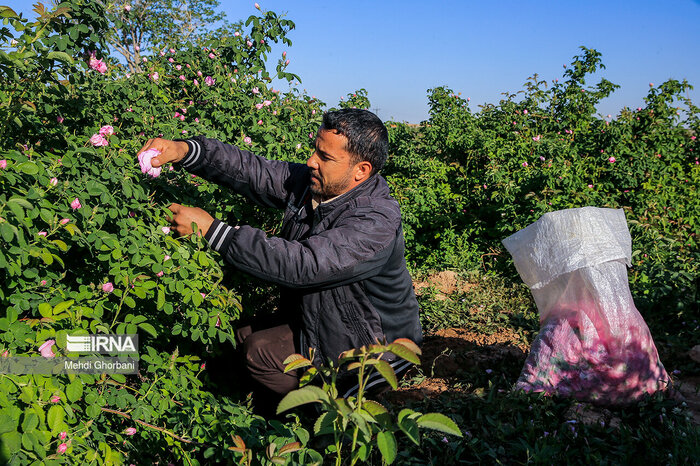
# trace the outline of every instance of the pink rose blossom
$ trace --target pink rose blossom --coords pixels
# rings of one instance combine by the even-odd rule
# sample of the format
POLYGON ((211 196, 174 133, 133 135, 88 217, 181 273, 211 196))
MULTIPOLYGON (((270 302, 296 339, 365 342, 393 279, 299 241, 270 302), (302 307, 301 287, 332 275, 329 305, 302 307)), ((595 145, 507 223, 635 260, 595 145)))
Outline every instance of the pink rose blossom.
POLYGON ((526 110, 523 110, 523 114, 527 115, 528 114, 528 110, 524 109, 526 110))
POLYGON ((193 82, 194 85, 197 86, 199 85, 199 83, 197 79, 194 79, 193 82))
POLYGON ((182 68, 182 66, 178 64, 177 66, 176 64, 176 68, 179 72, 182 68))
POLYGON ((199 119, 197 117, 194 119, 195 123, 199 123, 199 119))
POLYGON ((124 8, 124 11, 129 12, 131 11, 131 5, 129 4, 125 4, 123 8, 124 8))
POLYGON ((96 147, 106 146, 109 144, 108 143, 107 139, 103 136, 97 133, 96 133, 91 136, 91 137, 89 141, 92 145, 96 147))
POLYGON ((70 206, 75 210, 76 210, 82 207, 82 206, 78 198, 76 198, 71 202, 70 206))
POLYGON ((165 255, 164 257, 164 261, 166 261, 170 259, 171 257, 169 255, 165 255))
POLYGON ((64 119, 62 116, 57 116, 57 118, 56 118, 58 123, 61 124, 63 123, 64 119))
POLYGON ((541 136, 539 135, 536 136, 531 139, 536 142, 540 140, 541 136))
POLYGON ((100 128, 99 133, 101 136, 106 137, 110 136, 114 134, 114 130, 113 126, 109 125, 105 125, 100 128))
POLYGON ((263 102, 263 106, 267 106, 271 105, 272 102, 270 100, 266 100, 263 102))
POLYGON ((55 177, 54 177, 50 179, 50 185, 52 186, 56 186, 58 183, 58 179, 55 177))
POLYGON ((41 280, 40 284, 43 286, 45 286, 47 283, 47 281, 45 280, 41 280))
POLYGON ((211 86, 214 85, 215 81, 211 76, 207 76, 204 81, 207 86, 211 86))
POLYGON ((200 367, 201 370, 205 370, 206 367, 206 363, 202 363, 200 367))
POLYGON ((592 184, 588 184, 588 188, 593 188, 593 185, 592 184))
POLYGON ((184 75, 180 75, 179 78, 180 80, 185 81, 186 79, 184 75))
POLYGON ((263 120, 258 120, 257 124, 260 125, 264 124, 263 123, 263 120))
POLYGON ((61 440, 65 440, 67 436, 67 432, 66 431, 62 431, 59 435, 59 439, 61 440))
POLYGON ((249 145, 253 144, 252 143, 252 142, 251 138, 246 136, 244 139, 244 142, 249 145))
POLYGON ((692 140, 696 140, 696 136, 691 136, 690 140, 691 139, 692 140))
POLYGON ((187 134, 187 130, 183 130, 182 129, 181 134, 187 134))
POLYGON ((174 59, 171 57, 167 60, 171 63, 174 63, 174 59))
POLYGON ((0 159, 0 168, 5 169, 7 166, 7 161, 6 159, 2 159, 1 161, 0 159))
POLYGON ((102 60, 98 59, 96 59, 95 54, 93 51, 90 56, 89 63, 89 67, 94 70, 99 72, 100 74, 104 74, 107 70, 107 66, 102 60))
POLYGON ((57 450, 57 454, 62 454, 66 452, 67 448, 67 444, 66 443, 62 443, 58 446, 57 450))
POLYGON ((162 232, 167 235, 167 233, 168 235, 171 231, 170 227, 166 226, 165 226, 161 228, 162 232))
POLYGON ((130 428, 125 429, 124 433, 127 435, 132 436, 137 432, 136 428, 132 427, 128 427, 130 428))
POLYGON ((615 157, 611 156, 612 157, 609 157, 608 161, 611 163, 615 163, 616 161, 615 157))
POLYGON ((256 109, 258 109, 258 110, 263 108, 263 104, 261 103, 259 103, 255 105, 256 109))
POLYGON ((528 166, 528 162, 523 162, 522 165, 523 167, 527 167, 528 166))
POLYGON ((250 91, 254 94, 258 94, 259 92, 259 91, 258 87, 255 87, 250 91))
POLYGON ((260 9, 260 7, 258 3, 255 3, 254 5, 256 9, 260 9))
POLYGON ((185 116, 184 115, 180 115, 179 119, 182 121, 186 120, 185 119, 185 116))
POLYGON ((38 232, 39 237, 40 236, 44 236, 43 237, 47 236, 47 232, 45 231, 42 231, 38 232))
POLYGON ((156 274, 158 277, 161 277, 165 274, 163 273, 165 272, 161 271, 156 274))
POLYGON ((71 221, 67 218, 63 218, 59 223, 62 225, 64 225, 70 222, 71 221))
POLYGON ((175 53, 175 49, 173 48, 169 48, 169 52, 171 53, 175 53))
POLYGON ((157 177, 160 175, 162 168, 160 167, 153 167, 151 162, 153 158, 160 155, 160 151, 156 149, 149 149, 137 155, 142 173, 151 175, 153 177, 157 177))
POLYGON ((252 47, 253 43, 253 41, 252 43, 249 39, 247 42, 246 40, 246 43, 249 48, 252 47))
POLYGON ((300 149, 301 147, 301 143, 300 143, 296 145, 296 149, 300 149))
POLYGON ((213 53, 209 53, 208 57, 211 59, 217 58, 216 57, 213 53))
POLYGON ((240 32, 238 31, 237 30, 234 34, 235 37, 239 37, 240 36, 240 32))
POLYGON ((145 62, 149 61, 148 60, 146 57, 142 57, 142 61, 145 62))
POLYGON ((221 321, 218 315, 217 317, 217 321, 215 325, 215 327, 220 327, 221 325, 221 321))
POLYGON ((200 71, 197 71, 197 75, 198 77, 202 77, 203 75, 204 74, 200 71))
POLYGON ((55 340, 46 340, 39 348, 40 355, 46 358, 51 358, 55 356, 55 355, 52 350, 52 346, 55 344, 55 340))
POLYGON ((107 282, 102 286, 102 290, 105 292, 110 293, 114 290, 114 287, 112 283, 111 282, 107 282))
POLYGON ((160 56, 164 56, 165 54, 165 52, 163 51, 161 51, 159 52, 160 56))
POLYGON ((134 49, 136 49, 134 50, 138 52, 140 51, 140 47, 139 45, 135 45, 134 49))
POLYGON ((50 402, 54 403, 58 403, 60 400, 60 396, 56 395, 55 395, 51 397, 50 402))
POLYGON ((157 81, 159 78, 159 73, 157 72, 155 72, 149 75, 149 76, 153 81, 157 81))
POLYGON ((289 65, 290 64, 290 60, 288 58, 285 62, 285 66, 289 65))

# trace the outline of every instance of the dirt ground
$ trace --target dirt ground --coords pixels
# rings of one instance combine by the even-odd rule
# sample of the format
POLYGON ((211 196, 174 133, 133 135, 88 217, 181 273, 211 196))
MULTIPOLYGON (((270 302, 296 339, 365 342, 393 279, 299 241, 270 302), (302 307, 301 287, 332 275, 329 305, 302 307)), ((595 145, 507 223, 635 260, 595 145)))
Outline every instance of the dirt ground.
MULTIPOLYGON (((383 398, 392 403, 400 405, 409 400, 421 400, 427 398, 432 398, 445 393, 454 397, 467 396, 465 390, 456 382, 466 371, 481 370, 490 370, 507 365, 521 367, 529 351, 528 345, 521 343, 521 339, 509 329, 490 335, 476 333, 463 328, 449 328, 439 330, 425 337, 422 350, 420 374, 424 376, 418 383, 384 394, 383 398)), ((435 298, 439 300, 448 299, 451 294, 464 291, 470 287, 478 286, 460 280, 456 272, 444 271, 428 277, 424 280, 413 284, 419 296, 426 288, 433 287, 437 292, 435 298)), ((673 396, 680 401, 686 401, 696 423, 700 425, 700 376, 677 377, 673 376, 673 396)), ((600 409, 588 407, 581 413, 575 413, 596 423, 602 414, 600 409)), ((700 363, 700 346, 696 346, 688 352, 688 358, 700 363)), ((415 369, 406 375, 405 379, 410 380, 420 373, 415 369)))

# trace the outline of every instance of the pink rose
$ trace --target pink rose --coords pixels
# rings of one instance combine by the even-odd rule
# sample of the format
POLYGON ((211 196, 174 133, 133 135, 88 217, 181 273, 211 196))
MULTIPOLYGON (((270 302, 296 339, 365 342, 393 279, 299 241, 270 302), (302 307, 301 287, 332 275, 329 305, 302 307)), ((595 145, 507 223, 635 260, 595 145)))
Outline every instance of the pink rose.
POLYGON ((288 58, 285 62, 285 66, 289 65, 290 64, 290 60, 288 58))
POLYGON ((182 66, 178 64, 177 66, 176 64, 176 68, 179 72, 182 68, 182 66))
POLYGON ((10 356, 10 355, 9 351, 5 350, 2 354, 2 357, 6 357, 5 358, 10 356))
POLYGON ((540 140, 541 136, 539 135, 536 136, 531 139, 536 142, 540 140))
POLYGON ((209 53, 208 57, 211 59, 217 58, 216 57, 213 53, 209 53))
POLYGON ((173 48, 169 48, 169 52, 171 53, 175 53, 175 49, 173 48))
POLYGON ((166 261, 170 259, 171 257, 169 255, 165 255, 164 257, 164 261, 166 261))
POLYGON ((247 41, 246 42, 246 43, 249 48, 252 47, 253 43, 249 40, 247 41))
POLYGON ((59 435, 59 439, 61 440, 65 440, 67 436, 67 432, 66 431, 62 431, 59 435))
POLYGON ((111 282, 107 282, 102 286, 102 290, 107 293, 111 293, 114 289, 114 287, 112 283, 111 282))
POLYGON ((100 134, 96 133, 91 136, 91 137, 89 141, 93 146, 97 147, 106 146, 108 145, 108 141, 100 134))
POLYGON ((204 81, 207 86, 211 86, 214 85, 215 81, 211 76, 207 76, 204 81))
POLYGON ((104 125, 106 126, 101 127, 99 131, 100 136, 106 137, 110 136, 114 134, 114 130, 113 126, 109 125, 104 125))
POLYGON ((161 277, 165 274, 163 273, 165 272, 161 271, 156 274, 158 277, 161 277))
POLYGON ((66 443, 62 443, 58 446, 57 451, 57 453, 60 454, 65 453, 67 449, 67 445, 66 443))
POLYGON ((47 281, 45 280, 41 280, 40 284, 43 286, 45 286, 47 283, 47 281))
POLYGON ((258 94, 259 92, 259 91, 258 87, 254 87, 252 90, 253 95, 254 94, 258 94))
POLYGON ((523 167, 527 167, 528 166, 528 162, 523 162, 522 165, 523 167))
POLYGON ((218 315, 217 317, 217 321, 215 325, 215 327, 220 327, 221 325, 221 321, 218 315))
POLYGON ((259 103, 255 105, 256 109, 258 109, 258 110, 263 108, 263 104, 261 103, 259 103))
POLYGON ((131 5, 129 4, 125 4, 123 8, 124 8, 124 11, 129 12, 131 11, 131 5))
POLYGON ((56 186, 58 183, 58 181, 56 177, 54 177, 50 179, 50 185, 52 186, 56 186))
POLYGON ((526 110, 523 110, 523 114, 527 115, 528 114, 528 110, 524 109, 526 110))
POLYGON ((167 235, 168 234, 169 234, 171 230, 170 227, 166 226, 165 226, 161 228, 162 232, 167 235))
MULTIPOLYGON (((153 81, 157 81, 159 78, 159 73, 157 72, 155 72, 149 75, 149 76, 153 81)), ((144 59, 145 61, 145 58, 144 59)))
POLYGON ((199 83, 197 79, 194 79, 193 82, 194 85, 197 86, 199 85, 199 83))
POLYGON ((287 52, 285 51, 283 51, 282 56, 284 58, 286 58, 287 52))
POLYGON ((57 116, 57 118, 56 118, 58 123, 61 124, 63 123, 64 119, 62 116, 57 116))
POLYGON ((252 143, 252 142, 251 138, 246 136, 244 139, 244 142, 249 145, 253 144, 252 143))
POLYGON ((165 52, 163 51, 161 51, 159 52, 160 56, 164 56, 165 54, 165 52))
POLYGON ((107 66, 102 60, 98 59, 96 59, 95 54, 93 51, 90 56, 89 63, 89 67, 94 70, 99 72, 100 74, 104 74, 107 70, 107 66))
POLYGON ((38 232, 39 237, 40 236, 45 236, 43 237, 47 236, 47 232, 45 231, 42 231, 38 232))
POLYGON ((202 77, 203 75, 201 71, 197 71, 197 75, 198 77, 202 77))
POLYGON ((62 225, 64 225, 70 222, 71 221, 67 218, 63 218, 59 223, 62 225))
POLYGON ((255 3, 254 5, 256 9, 260 9, 260 7, 258 3, 255 3))
POLYGON ((609 157, 608 161, 611 163, 615 163, 616 161, 615 157, 611 156, 612 157, 609 157))
POLYGON ((52 346, 55 344, 55 340, 46 340, 39 348, 40 355, 46 358, 51 358, 55 356, 55 355, 52 350, 52 346))
POLYGON ((0 168, 5 169, 7 166, 7 161, 6 159, 2 159, 1 161, 0 159, 0 168))
POLYGON ((271 105, 272 102, 270 100, 266 100, 263 102, 263 106, 267 106, 271 105))
POLYGON ((184 75, 180 75, 179 78, 180 80, 185 81, 185 79, 186 79, 184 75))
POLYGON ((151 175, 153 177, 157 177, 160 175, 162 168, 160 167, 153 167, 151 161, 155 157, 161 154, 157 149, 149 149, 138 155, 140 166, 142 173, 151 175))
POLYGON ((202 363, 200 367, 201 370, 205 370, 206 367, 206 363, 202 363))
POLYGON ((136 428, 132 427, 128 427, 130 428, 125 429, 124 433, 127 435, 132 436, 137 432, 136 428))
POLYGON ((180 115, 179 119, 182 121, 186 120, 185 119, 185 116, 184 115, 180 115))
POLYGON ((263 121, 262 120, 258 120, 257 124, 260 125, 264 124, 263 123, 263 121))
POLYGON ((199 123, 199 119, 197 117, 194 119, 195 123, 199 123))
POLYGON ((70 206, 75 210, 76 210, 82 207, 82 206, 78 198, 76 198, 71 202, 70 206))
POLYGON ((174 63, 174 59, 171 57, 167 60, 171 63, 174 63))
POLYGON ((50 402, 54 403, 58 403, 60 400, 60 396, 56 395, 55 395, 50 398, 50 402))

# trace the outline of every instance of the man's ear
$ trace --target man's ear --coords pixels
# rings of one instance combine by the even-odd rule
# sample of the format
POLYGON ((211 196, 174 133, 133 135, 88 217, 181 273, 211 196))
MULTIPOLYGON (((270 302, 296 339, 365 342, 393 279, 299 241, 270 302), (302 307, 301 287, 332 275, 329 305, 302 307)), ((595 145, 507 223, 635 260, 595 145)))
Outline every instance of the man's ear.
POLYGON ((372 164, 368 161, 363 161, 356 164, 355 169, 355 181, 359 182, 363 181, 369 177, 373 170, 372 164))

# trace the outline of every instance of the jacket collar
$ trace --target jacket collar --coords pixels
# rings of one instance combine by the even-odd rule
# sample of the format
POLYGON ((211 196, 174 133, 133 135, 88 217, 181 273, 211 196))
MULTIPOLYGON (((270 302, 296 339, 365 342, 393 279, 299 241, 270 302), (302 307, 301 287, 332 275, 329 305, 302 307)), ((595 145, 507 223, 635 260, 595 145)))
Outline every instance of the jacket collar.
POLYGON ((389 188, 385 179, 380 174, 375 174, 349 191, 344 193, 329 201, 319 204, 316 210, 320 215, 324 216, 339 206, 349 202, 360 197, 385 197, 389 195, 389 188))

